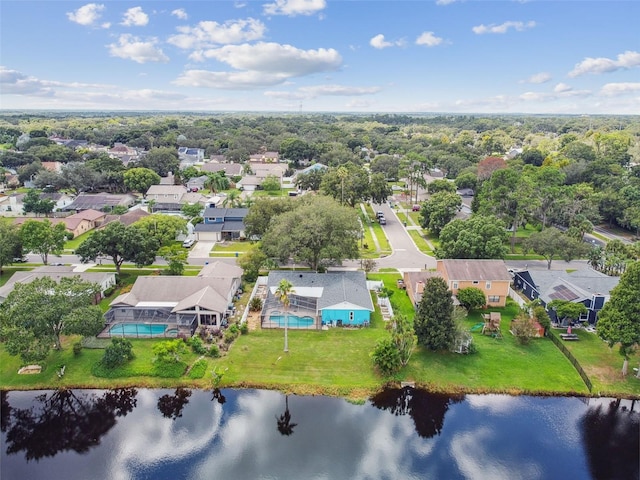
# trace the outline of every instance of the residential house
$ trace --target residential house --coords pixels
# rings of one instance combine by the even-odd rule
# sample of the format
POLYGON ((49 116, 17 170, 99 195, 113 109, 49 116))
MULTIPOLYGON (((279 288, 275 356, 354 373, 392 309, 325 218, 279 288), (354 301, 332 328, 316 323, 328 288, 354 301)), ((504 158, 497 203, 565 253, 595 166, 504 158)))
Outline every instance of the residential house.
POLYGON ((29 271, 18 271, 14 273, 4 286, 0 287, 0 303, 4 302, 9 294, 14 290, 16 284, 21 283, 29 283, 38 278, 48 277, 58 281, 62 278, 68 278, 79 277, 84 281, 95 283, 100 286, 100 296, 95 299, 97 303, 104 295, 105 291, 116 284, 116 277, 114 272, 75 272, 73 266, 55 266, 45 265, 29 271))
POLYGON ((416 309, 419 303, 420 303, 426 282, 429 278, 438 277, 442 277, 441 272, 435 271, 421 271, 417 272, 406 272, 403 274, 403 278, 405 289, 410 300, 414 307, 416 309))
POLYGON ((211 154, 208 160, 208 161, 214 163, 227 163, 227 159, 226 155, 216 154, 212 155, 211 154))
MULTIPOLYGON (((580 321, 586 321, 593 325, 597 322, 599 312, 610 297, 610 292, 619 282, 619 277, 611 277, 592 269, 581 269, 570 272, 562 270, 527 270, 515 272, 513 281, 515 288, 522 292, 530 300, 539 299, 543 306, 556 299, 560 299, 583 304, 587 307, 587 313, 581 316, 580 321)), ((557 320, 554 312, 550 309, 549 313, 553 321, 557 320)))
POLYGON ((267 281, 267 293, 262 312, 261 319, 263 328, 279 328, 284 326, 284 308, 275 295, 276 291, 281 280, 286 279, 293 285, 293 291, 289 297, 288 328, 320 328, 324 325, 341 326, 351 325, 368 326, 374 308, 370 293, 367 287, 366 276, 363 271, 347 271, 320 273, 305 271, 270 271, 267 281))
POLYGON ((124 206, 128 208, 135 203, 136 197, 130 194, 120 194, 100 193, 96 194, 81 193, 69 204, 59 210, 66 211, 78 211, 91 209, 108 212, 117 206, 124 206))
POLYGON ((19 217, 14 220, 14 224, 21 225, 29 220, 42 221, 47 220, 54 225, 60 223, 64 224, 67 231, 73 234, 74 237, 81 235, 99 226, 107 215, 103 212, 92 210, 84 210, 65 217, 19 217))
POLYGON ((142 208, 135 208, 122 215, 115 215, 111 214, 106 216, 102 222, 101 227, 103 227, 112 222, 117 221, 121 223, 126 226, 128 226, 151 214, 142 208))
POLYGON ((152 208, 152 212, 180 212, 184 204, 200 204, 204 207, 207 201, 207 197, 199 193, 189 192, 185 186, 181 185, 154 185, 149 188, 146 194, 147 201, 151 200, 155 201, 152 208))
POLYGON ((273 164, 251 163, 251 168, 252 174, 246 175, 236 184, 238 188, 240 188, 246 191, 255 191, 269 175, 277 178, 282 187, 282 180, 287 169, 287 166, 282 164, 273 164))
POLYGON ((245 237, 244 230, 245 230, 244 219, 248 213, 248 208, 219 208, 210 206, 205 209, 203 216, 204 222, 196 224, 195 229, 196 238, 200 241, 214 241, 218 242, 228 240, 237 240, 245 237))
POLYGON ((186 335, 192 335, 198 326, 221 326, 233 309, 233 300, 241 285, 242 268, 219 261, 204 266, 197 276, 139 276, 130 291, 120 295, 110 303, 110 307, 105 315, 106 327, 101 336, 109 336, 109 329, 117 324, 148 324, 165 325, 167 330, 175 330, 186 335))
MULTIPOLYGON (((24 214, 23 207, 23 201, 26 194, 24 193, 20 193, 16 194, 13 194, 3 199, 4 201, 0 200, 0 212, 6 211, 7 212, 12 212, 16 215, 20 215, 24 214)), ((54 192, 50 193, 40 193, 39 198, 54 201, 54 206, 53 211, 61 210, 73 202, 73 197, 67 194, 54 192)))
POLYGON ((211 173, 224 172, 227 177, 236 177, 242 175, 243 165, 238 163, 218 163, 210 162, 201 166, 201 170, 204 172, 211 173))
POLYGON ((485 293, 487 306, 492 307, 504 307, 509 293, 510 284, 512 279, 503 260, 449 259, 437 260, 436 270, 441 273, 442 277, 446 282, 453 295, 457 295, 458 289, 473 287, 480 289, 485 293))
POLYGON ((53 161, 44 161, 40 163, 43 165, 41 166, 47 170, 56 173, 61 173, 63 164, 61 162, 53 161))
POLYGON ((197 191, 205 189, 205 185, 209 177, 206 175, 201 175, 203 176, 195 177, 191 178, 187 181, 186 186, 189 191, 197 191))
POLYGON ((278 163, 280 158, 278 152, 271 152, 265 151, 265 152, 254 154, 249 155, 249 162, 254 163, 278 163))
POLYGON ((181 168, 198 163, 203 163, 205 156, 205 150, 200 148, 178 147, 178 154, 181 168))

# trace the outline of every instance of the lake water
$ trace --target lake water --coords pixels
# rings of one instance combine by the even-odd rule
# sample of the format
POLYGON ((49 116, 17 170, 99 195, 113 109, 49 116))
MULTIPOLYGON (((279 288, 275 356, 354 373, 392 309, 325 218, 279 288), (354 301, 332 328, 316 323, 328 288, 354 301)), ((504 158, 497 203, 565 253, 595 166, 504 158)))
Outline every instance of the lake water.
POLYGON ((1 480, 74 479, 453 479, 638 479, 639 472, 640 406, 629 400, 562 398, 492 395, 446 396, 410 389, 388 390, 360 406, 338 398, 286 396, 276 392, 256 390, 224 390, 220 391, 123 389, 110 391, 82 390, 1 393, 2 439, 0 473, 1 480))

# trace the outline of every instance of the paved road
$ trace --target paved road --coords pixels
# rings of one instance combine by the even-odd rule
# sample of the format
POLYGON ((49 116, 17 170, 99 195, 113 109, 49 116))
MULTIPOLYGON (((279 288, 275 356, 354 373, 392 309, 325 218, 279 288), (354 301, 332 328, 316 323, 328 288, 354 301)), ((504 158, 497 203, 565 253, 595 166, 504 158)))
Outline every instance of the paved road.
MULTIPOLYGON (((403 224, 404 220, 404 214, 400 212, 400 219, 395 210, 390 208, 388 204, 387 203, 379 205, 372 203, 373 211, 383 211, 387 224, 382 226, 386 234, 392 249, 392 254, 375 260, 378 269, 383 268, 396 268, 401 271, 418 271, 424 269, 434 269, 436 265, 436 261, 434 257, 429 256, 419 251, 403 224)), ((342 267, 353 268, 360 268, 360 261, 344 261, 342 267)))

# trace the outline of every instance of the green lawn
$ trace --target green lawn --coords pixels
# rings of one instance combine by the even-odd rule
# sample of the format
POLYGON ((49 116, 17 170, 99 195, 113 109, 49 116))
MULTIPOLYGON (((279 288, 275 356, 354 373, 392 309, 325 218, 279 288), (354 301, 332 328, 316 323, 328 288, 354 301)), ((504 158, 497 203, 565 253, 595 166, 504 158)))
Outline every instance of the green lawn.
MULTIPOLYGON (((471 333, 478 352, 467 356, 448 352, 431 352, 418 347, 406 368, 392 378, 386 378, 377 374, 371 362, 370 353, 378 341, 387 335, 379 310, 374 313, 370 328, 352 329, 333 328, 326 331, 309 331, 289 330, 289 354, 283 352, 283 330, 258 330, 238 337, 226 356, 219 359, 205 358, 207 368, 203 378, 195 380, 184 376, 172 379, 160 378, 153 363, 152 346, 158 340, 133 340, 136 358, 131 364, 111 374, 111 378, 95 377, 95 366, 104 351, 84 348, 79 356, 74 356, 71 347, 76 338, 66 338, 63 351, 50 353, 41 375, 16 375, 21 363, 19 357, 10 357, 2 347, 0 351, 1 388, 26 389, 65 387, 107 388, 120 386, 165 387, 180 385, 198 388, 211 388, 213 367, 225 372, 221 385, 229 387, 273 388, 303 394, 330 394, 363 399, 388 381, 411 381, 435 390, 451 392, 481 392, 571 394, 588 395, 588 391, 579 375, 559 349, 547 338, 538 339, 523 347, 509 332, 510 322, 519 309, 512 302, 504 309, 491 309, 502 313, 501 331, 503 339, 495 339, 478 331, 471 333), (55 373, 61 364, 67 365, 65 376, 60 380, 55 373)), ((640 396, 640 381, 632 376, 622 379, 619 373, 622 362, 621 357, 593 334, 577 329, 580 341, 566 343, 586 370, 595 387, 591 394, 640 396)), ((369 275, 370 280, 383 280, 395 313, 413 317, 415 312, 405 291, 397 288, 398 272, 381 272, 369 275)), ((481 321, 481 311, 474 311, 462 322, 467 330, 481 321)), ((143 270, 122 271, 121 284, 131 284, 143 270)), ((183 359, 186 365, 192 365, 199 356, 189 352, 183 359)), ((630 366, 637 366, 640 355, 636 355, 630 366)), ((248 297, 249 287, 242 298, 248 297)))
POLYGON ((408 230, 409 234, 413 240, 416 246, 421 252, 429 255, 433 255, 433 251, 423 235, 417 230, 408 230))
POLYGON ((209 254, 210 257, 214 257, 218 256, 223 257, 232 257, 236 256, 236 252, 239 255, 245 253, 251 249, 255 248, 255 243, 247 241, 236 241, 232 242, 226 242, 222 244, 218 243, 215 244, 212 250, 209 254))
POLYGON ((85 240, 95 233, 96 230, 91 230, 87 232, 66 242, 65 241, 64 250, 67 253, 71 253, 75 251, 85 240))
MULTIPOLYGON (((594 333, 588 332, 582 329, 573 329, 571 333, 576 333, 580 340, 563 343, 579 362, 587 374, 593 385, 593 393, 609 391, 614 391, 626 394, 640 395, 640 379, 634 377, 632 367, 637 367, 640 362, 640 351, 632 356, 629 363, 629 375, 623 379, 621 372, 623 361, 623 357, 619 355, 617 345, 612 349, 594 333)), ((564 333, 564 330, 554 330, 555 333, 564 333)))

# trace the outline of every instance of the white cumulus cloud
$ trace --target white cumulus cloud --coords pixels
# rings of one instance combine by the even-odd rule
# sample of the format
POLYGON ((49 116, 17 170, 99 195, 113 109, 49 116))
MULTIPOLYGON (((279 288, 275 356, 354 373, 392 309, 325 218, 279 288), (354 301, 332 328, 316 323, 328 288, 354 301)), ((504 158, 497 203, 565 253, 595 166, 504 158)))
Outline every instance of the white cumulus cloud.
POLYGON ((436 0, 436 5, 440 5, 442 6, 451 4, 456 2, 458 0, 436 0))
POLYGON ((416 45, 423 45, 429 47, 440 45, 443 41, 443 39, 439 37, 435 36, 434 32, 428 31, 430 32, 423 32, 416 40, 416 45))
POLYGON ((326 7, 326 0, 277 0, 273 3, 263 4, 264 12, 267 15, 284 15, 288 16, 307 15, 312 15, 322 10, 326 7))
POLYGON ((171 14, 179 19, 183 20, 187 20, 188 19, 188 15, 185 9, 181 8, 180 9, 176 9, 171 12, 171 14))
POLYGON ((124 13, 123 18, 121 25, 128 26, 144 26, 148 24, 149 20, 149 16, 139 6, 130 8, 124 13))
POLYGON ((559 83, 555 86, 553 91, 557 93, 561 93, 566 92, 573 90, 574 89, 570 86, 566 84, 561 82, 562 83, 559 83))
MULTIPOLYGON (((100 18, 105 8, 103 4, 90 3, 83 6, 72 12, 67 12, 67 16, 69 20, 75 23, 86 26, 93 26, 100 18)), ((102 24, 106 26, 110 24, 102 24)))
POLYGON ((382 49, 390 47, 399 46, 403 46, 405 41, 399 40, 392 42, 385 40, 385 36, 382 34, 378 34, 370 39, 369 44, 373 47, 377 49, 382 49))
POLYGON ((222 24, 214 21, 203 21, 194 26, 181 26, 176 29, 181 33, 169 37, 168 42, 182 49, 194 49, 212 47, 210 46, 245 42, 262 39, 267 27, 260 21, 249 17, 248 19, 230 20, 222 24))
POLYGON ((552 77, 549 73, 545 72, 541 72, 535 74, 520 82, 521 83, 525 83, 538 84, 545 83, 551 80, 553 78, 552 77))
POLYGON ((640 83, 625 82, 623 83, 609 83, 604 85, 601 89, 600 94, 607 96, 616 96, 639 92, 640 92, 640 83))
POLYGON ((627 51, 618 55, 616 59, 612 59, 604 57, 594 58, 588 57, 579 63, 575 65, 574 69, 569 73, 570 78, 586 74, 594 74, 607 73, 623 69, 628 69, 640 66, 640 53, 635 51, 627 51))
POLYGON ((315 50, 302 50, 290 45, 267 42, 260 42, 255 44, 228 45, 215 49, 211 49, 201 53, 204 58, 215 59, 239 70, 257 71, 272 74, 276 73, 288 76, 299 76, 335 70, 342 64, 342 58, 336 50, 320 48, 315 50))
POLYGON ((157 62, 167 62, 169 59, 157 45, 158 40, 154 38, 144 41, 139 38, 129 34, 124 34, 119 37, 118 42, 108 45, 110 55, 116 57, 132 60, 138 63, 157 62))
POLYGON ((520 21, 508 21, 498 25, 494 24, 486 25, 482 24, 477 26, 472 27, 472 31, 477 34, 503 34, 508 32, 508 30, 513 29, 517 31, 523 31, 537 26, 535 21, 524 22, 520 21))
POLYGON ((283 74, 274 73, 268 74, 256 71, 232 72, 214 72, 203 70, 187 70, 172 83, 182 86, 235 90, 242 90, 253 89, 280 84, 287 80, 288 76, 283 74))

